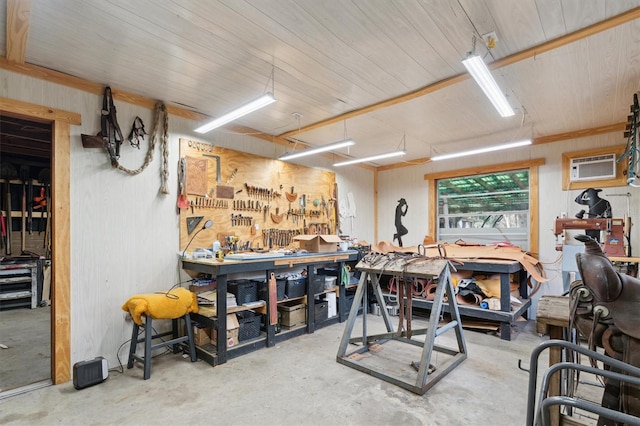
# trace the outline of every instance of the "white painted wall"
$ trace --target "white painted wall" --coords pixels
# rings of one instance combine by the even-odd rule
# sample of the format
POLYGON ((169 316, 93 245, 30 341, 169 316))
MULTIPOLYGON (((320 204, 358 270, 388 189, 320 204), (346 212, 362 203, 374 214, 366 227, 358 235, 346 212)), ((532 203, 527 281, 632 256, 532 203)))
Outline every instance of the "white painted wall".
MULTIPOLYGON (((179 242, 178 217, 176 213, 178 147, 181 136, 209 142, 231 149, 274 158, 283 153, 284 147, 250 137, 218 130, 203 136, 192 132, 196 125, 192 121, 171 116, 169 120, 169 183, 170 195, 159 194, 162 151, 156 146, 153 161, 145 171, 133 177, 112 168, 104 150, 83 148, 80 134, 96 134, 100 129, 99 116, 103 97, 0 69, 0 96, 82 114, 82 126, 71 126, 71 166, 70 172, 71 228, 71 359, 72 363, 103 355, 112 367, 118 364, 116 352, 125 363, 128 345, 120 346, 130 338, 131 322, 125 322, 121 306, 130 295, 166 290, 189 277, 180 270, 177 253, 179 242)), ((373 239, 373 174, 358 168, 340 170, 337 176, 341 198, 352 191, 358 204, 358 216, 354 220, 353 235, 369 240, 373 239)), ((135 115, 141 117, 149 134, 153 128, 153 111, 116 101, 118 121, 126 138, 135 115)), ((137 169, 144 161, 148 136, 139 151, 126 143, 122 145, 120 163, 130 169, 137 169)), ((330 158, 314 157, 301 164, 332 169, 330 158)))
MULTIPOLYGON (((394 222, 395 207, 399 198, 404 197, 409 205, 409 212, 402 221, 409 231, 403 242, 407 245, 419 244, 428 232, 428 182, 424 180, 424 174, 482 166, 541 158, 545 158, 545 164, 539 168, 540 207, 539 216, 539 259, 543 264, 550 281, 543 285, 534 299, 534 303, 530 312, 530 317, 535 317, 536 301, 541 294, 562 294, 562 253, 555 250, 556 240, 553 232, 554 220, 562 212, 567 212, 570 218, 583 208, 573 201, 582 190, 570 191, 562 191, 562 153, 616 145, 626 144, 621 132, 609 134, 549 144, 538 145, 501 152, 429 163, 417 166, 385 171, 379 174, 379 240, 391 240, 395 231, 394 222)), ((604 188, 600 195, 611 203, 614 217, 623 217, 627 210, 627 197, 610 195, 630 193, 630 216, 634 225, 632 229, 632 246, 635 254, 640 253, 640 189, 626 186, 621 187, 604 188)), ((572 235, 579 232, 571 230, 572 235)))
MULTIPOLYGON (((187 277, 179 268, 177 253, 179 241, 178 218, 176 213, 178 145, 180 136, 205 141, 232 149, 274 158, 283 153, 284 148, 257 139, 220 130, 203 136, 194 134, 195 123, 171 116, 169 122, 170 139, 169 158, 169 195, 159 194, 161 154, 160 147, 156 147, 153 161, 147 170, 138 176, 132 177, 111 168, 106 154, 98 149, 83 149, 80 134, 96 134, 99 129, 100 96, 0 69, 0 96, 82 114, 82 126, 71 126, 71 206, 71 359, 72 363, 102 355, 112 367, 117 365, 116 351, 124 359, 128 346, 119 347, 130 338, 131 323, 125 322, 120 306, 132 294, 166 290, 187 277)), ((557 293, 560 289, 558 254, 554 249, 555 239, 551 230, 555 216, 561 211, 575 213, 581 209, 572 201, 578 193, 561 191, 561 153, 622 143, 620 134, 602 136, 538 146, 451 162, 433 163, 381 172, 379 176, 379 240, 391 240, 395 231, 394 212, 399 198, 404 197, 410 208, 402 221, 410 232, 404 239, 405 245, 419 244, 428 232, 428 190, 422 175, 429 172, 544 157, 547 163, 540 168, 541 207, 540 216, 540 260, 544 263, 551 281, 540 293, 557 293)), ((300 159, 299 164, 332 170, 337 173, 341 201, 351 192, 357 207, 356 218, 343 220, 341 231, 374 244, 373 197, 373 173, 360 167, 333 170, 331 158, 316 156, 300 159)), ((142 118, 149 133, 152 128, 152 111, 117 101, 118 119, 125 133, 136 114, 142 118)), ((133 170, 141 165, 146 152, 146 141, 140 151, 123 144, 121 164, 133 170)), ((602 194, 631 192, 631 217, 637 221, 639 212, 638 189, 623 187, 604 190, 602 194)), ((616 217, 626 211, 626 200, 621 197, 608 197, 616 217)), ((640 250, 637 225, 633 231, 633 245, 640 250)))

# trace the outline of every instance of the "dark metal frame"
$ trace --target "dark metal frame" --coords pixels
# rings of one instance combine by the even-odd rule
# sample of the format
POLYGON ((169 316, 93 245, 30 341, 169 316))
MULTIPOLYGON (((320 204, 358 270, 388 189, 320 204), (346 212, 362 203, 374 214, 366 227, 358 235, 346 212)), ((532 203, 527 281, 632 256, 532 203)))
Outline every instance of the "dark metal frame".
MULTIPOLYGON (((304 255, 273 257, 267 259, 219 262, 214 259, 206 259, 200 260, 184 259, 182 263, 183 269, 208 274, 216 277, 217 307, 221 313, 227 311, 226 303, 227 279, 229 274, 258 272, 264 271, 266 279, 276 270, 297 267, 307 267, 308 276, 306 292, 307 298, 307 326, 275 335, 275 326, 267 325, 266 332, 261 332, 259 338, 244 342, 231 348, 219 344, 218 346, 208 345, 204 347, 196 346, 197 355, 208 363, 213 366, 226 363, 230 359, 266 347, 271 347, 282 341, 307 333, 313 333, 316 328, 315 319, 314 298, 310 291, 310 284, 314 275, 313 267, 308 266, 334 263, 339 265, 340 269, 347 262, 357 261, 359 254, 355 249, 341 252, 329 253, 311 253, 304 255)), ((218 317, 209 317, 192 313, 190 318, 208 327, 215 328, 218 336, 226 336, 226 314, 218 317)), ((344 286, 339 286, 338 309, 343 309, 344 303, 344 286)), ((267 301, 267 310, 275 308, 269 306, 267 301)))
POLYGON ((444 259, 426 259, 408 269, 406 265, 385 265, 384 271, 360 262, 357 267, 362 272, 349 316, 336 358, 337 362, 366 373, 415 393, 422 395, 464 360, 467 356, 467 350, 450 274, 448 261, 444 259), (413 330, 413 335, 426 334, 424 342, 408 338, 405 332, 394 332, 391 320, 380 284, 378 275, 383 273, 400 275, 411 278, 439 278, 427 329, 413 330), (370 343, 383 344, 391 340, 421 346, 423 350, 417 373, 416 380, 412 382, 377 369, 369 368, 352 359, 351 355, 369 352, 370 343), (381 307, 381 311, 388 333, 367 335, 367 289, 369 279, 373 288, 373 293, 381 307), (443 333, 453 329, 456 333, 458 347, 457 351, 441 346, 435 345, 435 338, 443 333), (429 369, 432 354, 434 350, 446 353, 453 356, 430 374, 429 369), (437 327, 444 304, 445 292, 448 300, 446 304, 451 315, 451 322, 441 327, 437 327), (361 303, 364 308, 362 318, 362 336, 351 338, 361 303), (347 353, 349 343, 364 343, 361 347, 347 353))
POLYGON ((142 362, 144 367, 143 377, 145 381, 150 378, 152 352, 157 349, 164 347, 172 346, 174 354, 180 352, 179 343, 186 343, 189 353, 191 362, 196 362, 197 360, 192 328, 189 314, 185 314, 184 316, 172 319, 172 330, 154 334, 153 323, 152 316, 145 316, 144 325, 139 325, 134 322, 127 366, 128 369, 132 369, 136 360, 142 362), (178 325, 178 319, 183 318, 185 321, 187 336, 179 336, 178 325), (136 354, 137 345, 144 342, 144 355, 140 356, 136 354), (144 328, 144 338, 140 339, 138 336, 140 328, 144 328), (152 340, 161 339, 162 343, 153 344, 152 340), (162 338, 168 336, 172 336, 171 340, 166 341, 162 338))
POLYGON ((610 418, 615 421, 627 424, 640 424, 640 418, 624 413, 606 408, 589 401, 563 395, 553 396, 548 396, 550 378, 554 373, 564 370, 575 370, 582 371, 640 386, 640 368, 631 365, 583 347, 577 344, 561 340, 550 340, 539 345, 532 351, 530 358, 526 426, 550 425, 550 407, 557 405, 563 405, 580 409, 610 418), (555 364, 548 369, 543 376, 537 404, 536 403, 536 393, 538 370, 538 358, 544 350, 555 346, 582 354, 615 368, 625 373, 623 374, 570 362, 564 362, 555 364))

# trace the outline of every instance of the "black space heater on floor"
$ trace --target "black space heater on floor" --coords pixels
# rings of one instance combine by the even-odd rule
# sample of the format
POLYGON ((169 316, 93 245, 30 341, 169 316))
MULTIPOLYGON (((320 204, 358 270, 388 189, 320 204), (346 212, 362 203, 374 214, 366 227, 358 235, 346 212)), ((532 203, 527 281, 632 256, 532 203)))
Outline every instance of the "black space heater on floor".
POLYGON ((95 358, 92 360, 82 361, 73 365, 73 379, 74 387, 79 390, 91 386, 98 384, 107 379, 108 375, 108 365, 107 360, 100 356, 95 358))

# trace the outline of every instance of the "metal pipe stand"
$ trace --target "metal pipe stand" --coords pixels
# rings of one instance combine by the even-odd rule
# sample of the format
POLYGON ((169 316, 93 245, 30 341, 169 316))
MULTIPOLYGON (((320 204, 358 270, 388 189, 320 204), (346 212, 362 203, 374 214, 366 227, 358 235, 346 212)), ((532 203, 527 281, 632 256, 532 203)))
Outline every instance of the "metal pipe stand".
MULTIPOLYGON (((408 259, 400 256, 396 258, 385 259, 384 266, 380 267, 370 263, 363 258, 356 267, 362 273, 336 357, 337 362, 366 373, 415 393, 422 395, 464 360, 467 356, 466 345, 450 274, 450 265, 447 259, 417 258, 408 259), (393 327, 378 277, 383 274, 399 276, 406 278, 437 278, 437 287, 427 329, 413 330, 412 335, 426 334, 424 342, 410 338, 404 330, 393 331, 393 327), (383 345, 391 340, 422 347, 422 353, 419 365, 414 365, 418 372, 414 381, 390 373, 388 368, 374 368, 366 366, 354 355, 369 352, 373 357, 375 353, 369 349, 372 343, 383 345), (367 288, 369 280, 380 307, 388 333, 373 335, 367 335, 367 288), (454 329, 457 339, 457 351, 436 345, 435 338, 445 332, 454 329), (451 357, 429 374, 429 368, 434 350, 445 353, 451 357), (360 305, 363 305, 362 322, 362 337, 352 337, 360 305), (448 303, 451 322, 439 328, 439 320, 444 303, 448 303), (347 354, 349 344, 363 344, 347 354), (443 300, 446 293, 447 301, 443 300)), ((406 297, 412 297, 411 292, 406 297)))

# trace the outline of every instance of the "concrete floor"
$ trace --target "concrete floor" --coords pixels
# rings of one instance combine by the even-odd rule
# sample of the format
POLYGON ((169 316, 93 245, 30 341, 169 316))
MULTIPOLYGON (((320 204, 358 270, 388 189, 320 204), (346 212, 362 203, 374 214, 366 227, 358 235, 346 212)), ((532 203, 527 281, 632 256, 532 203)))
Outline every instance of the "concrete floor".
MULTIPOLYGON (((153 358, 150 380, 144 381, 140 364, 122 373, 114 369, 105 383, 78 391, 69 383, 44 388, 0 400, 0 424, 50 425, 153 424, 214 424, 237 425, 261 424, 296 425, 387 425, 394 424, 417 425, 517 425, 525 422, 528 374, 517 367, 520 359, 526 368, 532 348, 548 337, 536 335, 533 321, 519 324, 512 341, 502 341, 496 335, 464 330, 469 357, 425 394, 421 396, 336 362, 335 357, 346 324, 337 324, 234 359, 215 368, 201 361, 193 363, 180 355, 168 354, 153 358)), ((455 333, 450 331, 437 338, 436 344, 455 348, 455 333)), ((369 321, 370 332, 378 332, 369 321)), ((414 320, 414 328, 419 327, 419 320, 414 320)), ((438 355, 431 360, 438 363, 438 355)), ((541 362, 547 364, 546 356, 541 362)))
POLYGON ((0 393, 47 379, 51 378, 51 306, 33 308, 21 308, 0 310, 0 342, 7 348, 0 348, 0 393))

